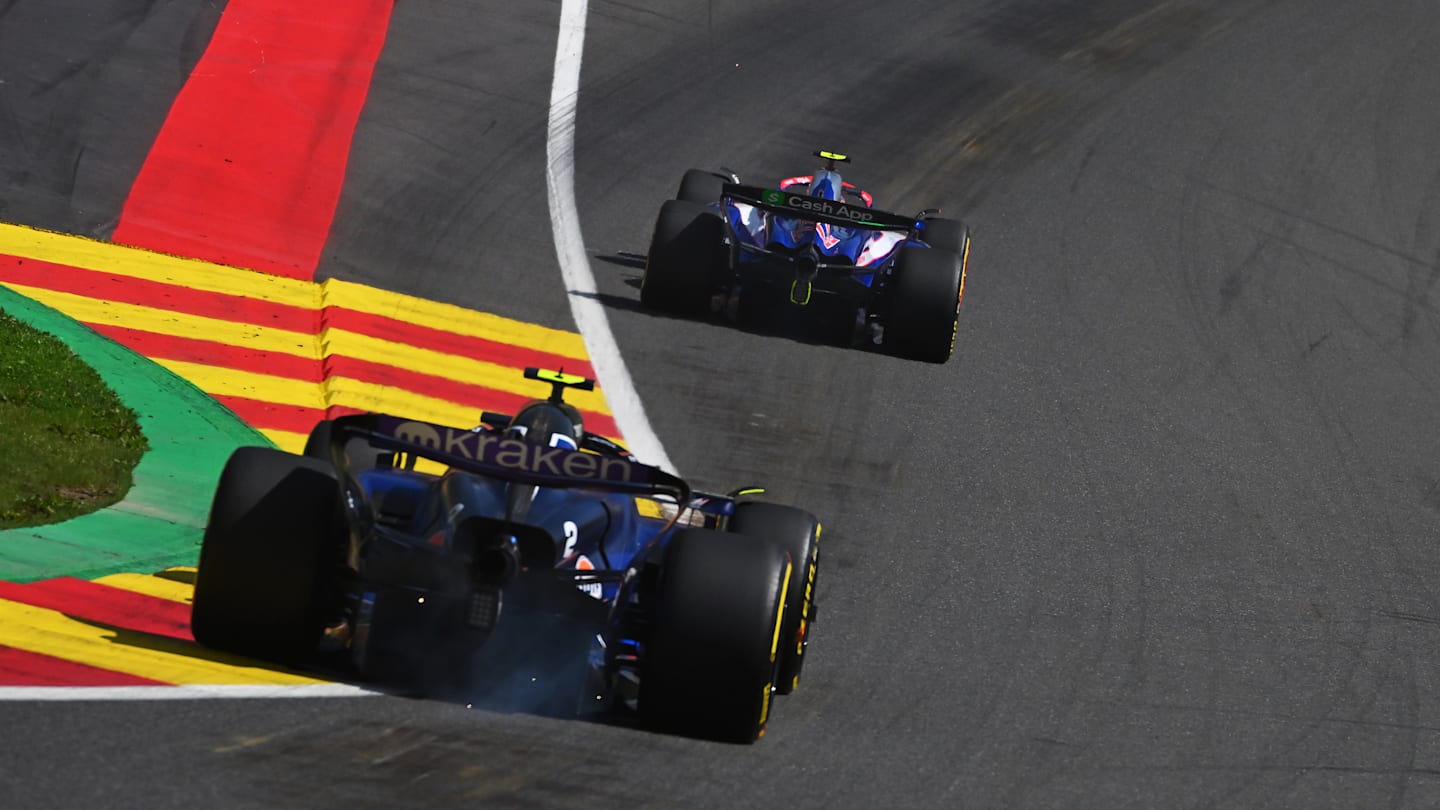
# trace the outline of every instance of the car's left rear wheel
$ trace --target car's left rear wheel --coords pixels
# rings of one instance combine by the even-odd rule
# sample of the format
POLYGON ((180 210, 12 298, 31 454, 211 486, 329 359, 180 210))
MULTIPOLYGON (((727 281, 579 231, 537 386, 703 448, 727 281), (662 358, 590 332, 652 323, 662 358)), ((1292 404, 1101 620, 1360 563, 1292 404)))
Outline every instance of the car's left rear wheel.
POLYGON ((339 488, 332 465, 269 448, 245 447, 235 450, 221 474, 203 540, 192 607, 191 628, 197 641, 211 648, 281 663, 298 663, 314 652, 329 612, 334 606, 339 557, 346 527, 339 506, 339 488))
POLYGON ((700 169, 689 169, 684 176, 675 196, 679 200, 707 205, 720 201, 726 179, 715 173, 700 169))
MULTIPOLYGON (((372 446, 363 438, 355 437, 346 442, 345 453, 346 467, 353 472, 369 469, 379 466, 388 466, 391 455, 372 446)), ((333 421, 327 419, 318 421, 309 434, 302 455, 328 463, 332 462, 330 444, 334 430, 333 421)))
POLYGON ((639 298, 643 306, 651 309, 674 314, 699 314, 705 310, 722 267, 724 226, 719 215, 699 203, 671 199, 663 205, 654 227, 639 298))

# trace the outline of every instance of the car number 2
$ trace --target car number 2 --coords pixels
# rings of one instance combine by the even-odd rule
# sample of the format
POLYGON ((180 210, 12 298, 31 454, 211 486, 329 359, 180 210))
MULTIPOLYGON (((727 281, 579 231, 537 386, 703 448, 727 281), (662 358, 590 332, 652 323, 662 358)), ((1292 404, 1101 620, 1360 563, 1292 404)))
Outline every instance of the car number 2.
POLYGON ((565 521, 562 528, 566 542, 565 543, 562 559, 568 559, 575 551, 579 536, 578 525, 573 521, 565 521))

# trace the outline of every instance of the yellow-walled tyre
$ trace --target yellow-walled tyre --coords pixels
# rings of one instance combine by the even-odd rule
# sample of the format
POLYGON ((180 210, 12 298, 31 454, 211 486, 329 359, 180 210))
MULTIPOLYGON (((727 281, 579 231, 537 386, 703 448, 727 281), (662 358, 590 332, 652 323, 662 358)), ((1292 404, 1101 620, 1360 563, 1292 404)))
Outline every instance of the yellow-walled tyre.
POLYGON ((956 340, 963 285, 963 258, 961 254, 941 249, 910 246, 902 249, 896 264, 893 278, 888 282, 888 313, 885 323, 884 344, 890 352, 902 357, 934 363, 944 363, 950 358, 956 340))
POLYGON ((737 743, 751 743, 762 735, 768 722, 789 571, 788 554, 766 539, 690 527, 677 531, 666 546, 654 596, 653 628, 643 650, 638 707, 642 721, 655 729, 683 735, 737 743))
POLYGON ((815 616, 814 596, 818 571, 820 526, 815 516, 805 510, 783 505, 760 502, 742 502, 737 504, 728 526, 730 531, 769 539, 788 552, 791 564, 791 575, 786 591, 785 620, 782 626, 779 658, 774 690, 779 694, 789 694, 798 686, 815 616))

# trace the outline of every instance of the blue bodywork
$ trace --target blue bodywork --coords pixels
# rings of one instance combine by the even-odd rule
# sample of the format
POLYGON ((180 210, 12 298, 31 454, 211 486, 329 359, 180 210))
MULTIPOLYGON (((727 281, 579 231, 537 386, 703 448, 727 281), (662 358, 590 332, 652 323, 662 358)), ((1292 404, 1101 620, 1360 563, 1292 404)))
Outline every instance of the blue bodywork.
POLYGON ((873 209, 871 195, 844 182, 839 172, 826 168, 813 175, 787 178, 772 190, 728 184, 720 200, 712 206, 726 224, 726 237, 733 247, 729 252, 732 281, 727 286, 729 296, 738 301, 742 291, 767 290, 788 298, 791 304, 808 305, 813 295, 844 302, 863 313, 873 307, 902 248, 909 246, 930 247, 924 240, 924 217, 908 218, 873 209))
MULTIPOLYGON (((541 531, 553 545, 552 567, 558 571, 595 570, 626 570, 667 535, 667 522, 659 517, 660 503, 651 502, 650 517, 642 517, 636 496, 592 490, 536 487, 522 518, 524 526, 541 531)), ((379 529, 394 539, 412 541, 417 553, 442 555, 456 549, 456 528, 467 518, 479 515, 503 521, 510 494, 518 484, 455 470, 439 476, 393 468, 375 468, 356 475, 369 502, 377 504, 384 519, 384 503, 397 501, 416 502, 418 507, 408 517, 402 512, 380 522, 379 529)), ((578 590, 609 608, 620 592, 620 582, 576 585, 578 590)))
POLYGON ((460 693, 493 689, 495 678, 516 678, 543 693, 554 693, 556 680, 570 684, 559 691, 574 695, 583 681, 591 711, 632 700, 643 646, 633 630, 647 621, 647 565, 658 565, 675 528, 676 503, 689 504, 686 524, 721 529, 735 502, 726 496, 693 495, 681 479, 635 462, 622 448, 585 433, 586 440, 607 453, 583 453, 563 434, 546 437, 484 427, 466 430, 378 415, 337 418, 332 450, 345 492, 348 530, 344 585, 350 658, 361 673, 382 681, 415 682, 438 675, 450 680, 423 686, 429 691, 460 693), (450 466, 440 474, 415 469, 417 456, 450 466), (532 454, 520 467, 504 468, 506 453, 532 454))
MULTIPOLYGON (((906 240, 889 238, 882 232, 840 226, 767 212, 733 200, 724 200, 724 208, 732 229, 741 244, 768 251, 796 253, 811 249, 824 261, 858 265, 854 278, 869 288, 874 282, 874 270, 883 264, 906 240), (867 246, 872 247, 871 255, 864 256, 865 265, 860 265, 867 246)), ((832 171, 821 171, 814 176, 806 192, 810 196, 831 201, 844 201, 846 196, 840 175, 832 171)), ((757 263, 766 260, 763 252, 742 249, 737 257, 740 263, 757 263)))

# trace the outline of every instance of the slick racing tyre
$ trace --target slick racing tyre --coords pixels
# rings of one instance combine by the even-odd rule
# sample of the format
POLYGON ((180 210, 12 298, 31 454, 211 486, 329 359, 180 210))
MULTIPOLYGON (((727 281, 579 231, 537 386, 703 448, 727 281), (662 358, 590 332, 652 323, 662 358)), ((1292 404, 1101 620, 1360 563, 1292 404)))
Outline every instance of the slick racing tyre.
POLYGON ((789 552, 792 572, 785 592, 785 618, 781 628, 779 657, 775 685, 776 694, 789 694, 798 686, 811 627, 815 616, 814 594, 818 567, 818 549, 820 526, 815 516, 806 511, 789 506, 758 502, 742 502, 737 505, 729 523, 729 531, 767 539, 789 552))
POLYGON ((934 248, 960 254, 964 245, 968 240, 968 232, 963 224, 955 220, 935 218, 926 218, 925 227, 920 235, 921 239, 934 248))
POLYGON ((964 285, 964 261, 961 254, 939 249, 910 246, 902 249, 889 284, 889 306, 885 326, 884 343, 891 352, 902 357, 934 363, 945 363, 952 354, 958 328, 958 320, 964 285))
POLYGON ((334 587, 345 526, 340 510, 338 485, 330 464, 268 448, 242 447, 233 452, 220 477, 203 541, 192 607, 192 630, 196 640, 207 647, 281 663, 298 663, 315 650, 334 597, 334 587))
POLYGON ((782 597, 790 566, 784 550, 765 539, 695 528, 679 529, 666 547, 655 594, 654 623, 641 665, 639 709, 642 720, 660 730, 690 736, 739 743, 751 743, 764 733, 768 717, 784 609, 782 597))
POLYGON ((641 304, 648 308, 674 314, 699 314, 708 304, 708 297, 716 279, 722 254, 723 224, 719 216, 698 203, 672 200, 664 204, 657 219, 649 248, 640 296, 641 304))
POLYGON ((723 186, 726 182, 725 178, 712 172, 699 169, 690 169, 685 173, 675 198, 682 201, 706 204, 718 202, 722 195, 723 186))
MULTIPOLYGON (((328 463, 333 463, 329 447, 334 423, 329 419, 319 421, 309 433, 303 452, 304 457, 312 458, 328 463)), ((378 466, 382 455, 388 455, 373 447, 366 440, 355 438, 348 441, 345 452, 349 468, 354 471, 368 469, 378 466)))

